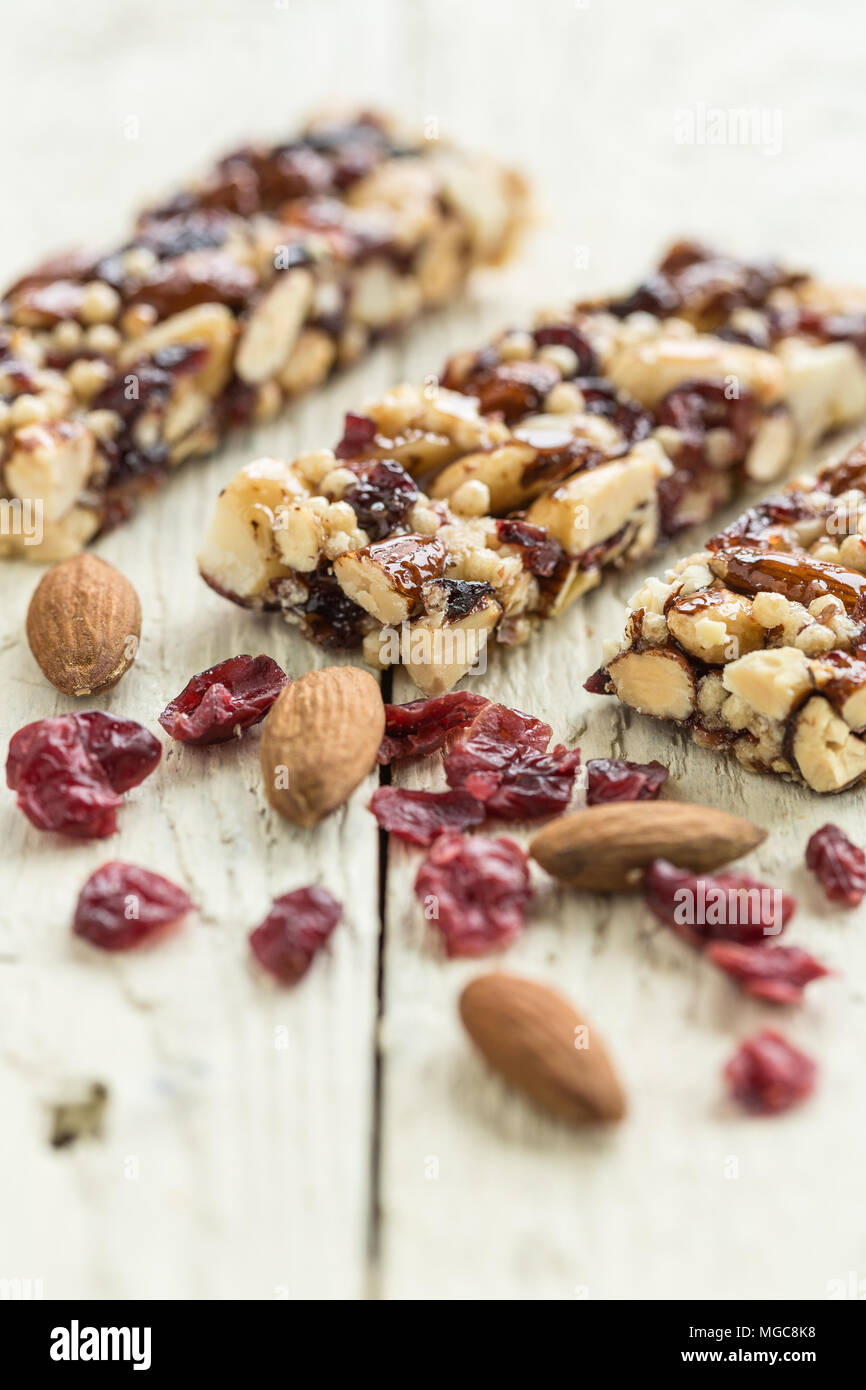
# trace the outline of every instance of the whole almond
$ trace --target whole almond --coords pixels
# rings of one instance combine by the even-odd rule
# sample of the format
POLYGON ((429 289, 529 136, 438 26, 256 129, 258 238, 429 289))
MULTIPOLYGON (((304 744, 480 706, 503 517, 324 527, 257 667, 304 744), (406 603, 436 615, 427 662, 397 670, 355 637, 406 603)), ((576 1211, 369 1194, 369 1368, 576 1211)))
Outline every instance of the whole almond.
POLYGON ((471 1038, 491 1065, 538 1104, 571 1123, 621 1120, 626 1110, 625 1096, 602 1042, 565 998, 542 984, 498 971, 475 979, 462 992, 459 1004, 461 1018, 471 1038))
POLYGON ((330 667, 308 673, 286 687, 273 705, 264 724, 260 748, 261 765, 267 799, 280 814, 299 826, 311 827, 345 802, 374 766, 385 727, 385 713, 379 685, 370 673, 353 667, 330 667))
POLYGON ((41 579, 31 599, 27 612, 26 629, 30 650, 47 679, 65 695, 83 697, 103 691, 116 684, 136 659, 141 628, 141 609, 137 592, 126 576, 104 560, 85 552, 53 566, 41 579))
POLYGON ((701 871, 710 871, 748 852, 766 839, 766 832, 745 819, 708 806, 671 802, 644 801, 591 806, 554 821, 538 833, 530 843, 530 854, 548 873, 575 888, 604 893, 628 891, 638 888, 648 863, 657 858, 666 858, 680 867, 701 871))

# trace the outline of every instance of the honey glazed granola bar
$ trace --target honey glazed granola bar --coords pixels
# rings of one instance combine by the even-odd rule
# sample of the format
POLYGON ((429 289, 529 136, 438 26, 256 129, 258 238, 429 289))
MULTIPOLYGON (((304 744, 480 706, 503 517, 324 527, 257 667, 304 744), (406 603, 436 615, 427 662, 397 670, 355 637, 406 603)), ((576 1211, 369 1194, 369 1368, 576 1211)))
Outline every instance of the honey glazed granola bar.
POLYGON ((199 560, 204 579, 228 598, 257 610, 281 610, 311 638, 328 646, 362 646, 371 665, 401 662, 427 694, 448 689, 472 666, 490 634, 506 646, 524 640, 538 621, 554 616, 599 582, 607 567, 635 563, 688 524, 707 520, 747 483, 777 479, 828 432, 866 416, 866 292, 833 287, 774 265, 750 265, 690 243, 673 246, 657 273, 630 295, 539 315, 530 328, 507 331, 481 349, 457 354, 425 388, 402 384, 350 417, 337 449, 305 453, 289 464, 262 458, 242 469, 220 496, 199 560))
POLYGON ((794 480, 781 492, 746 511, 698 553, 686 557, 660 578, 649 578, 631 599, 624 637, 605 652, 605 665, 586 683, 593 692, 612 694, 639 712, 686 726, 698 744, 732 754, 748 769, 778 774, 822 793, 841 791, 866 777, 866 446, 865 442, 812 477, 794 480))
POLYGON ((272 418, 287 399, 318 385, 335 367, 355 361, 373 340, 456 296, 472 268, 504 259, 527 218, 527 189, 517 173, 445 142, 407 139, 381 116, 361 113, 346 119, 323 118, 312 123, 295 139, 272 146, 246 146, 226 156, 194 184, 141 214, 124 244, 104 254, 70 253, 42 264, 13 284, 0 301, 0 495, 5 517, 25 505, 41 509, 42 540, 32 545, 10 524, 0 534, 0 554, 20 553, 37 560, 63 558, 129 515, 139 495, 182 461, 211 451, 230 427, 272 418))

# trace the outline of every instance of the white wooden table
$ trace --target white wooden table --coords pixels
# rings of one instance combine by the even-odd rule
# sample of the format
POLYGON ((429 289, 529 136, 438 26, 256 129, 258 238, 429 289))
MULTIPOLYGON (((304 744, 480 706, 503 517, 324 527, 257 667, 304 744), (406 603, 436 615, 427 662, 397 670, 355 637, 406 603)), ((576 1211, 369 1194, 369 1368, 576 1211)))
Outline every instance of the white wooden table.
MULTIPOLYGON (((62 845, 33 830, 3 794, 0 822, 5 858, 0 986, 0 1277, 39 1280, 46 1297, 201 1298, 519 1298, 826 1297, 834 1282, 864 1277, 864 913, 831 911, 801 863, 808 834, 831 817, 864 842, 863 791, 828 803, 748 774, 580 689, 637 576, 624 576, 477 680, 479 691, 548 718, 557 736, 585 750, 669 763, 672 794, 744 812, 771 832, 746 867, 797 892, 800 907, 789 937, 840 970, 781 1025, 821 1063, 820 1090, 804 1109, 772 1123, 740 1118, 724 1104, 718 1072, 738 1039, 779 1015, 751 1002, 651 919, 637 901, 539 892, 530 927, 502 963, 562 987, 604 1032, 631 1096, 630 1119, 610 1135, 574 1133, 534 1113, 483 1068, 456 1022, 456 995, 485 964, 445 961, 410 892, 418 853, 391 846, 380 920, 377 830, 365 806, 374 780, 315 833, 297 832, 265 808, 254 735, 209 752, 167 745, 159 773, 130 795, 113 842, 62 845), (107 856, 132 859, 180 881, 201 906, 201 919, 152 952, 104 960, 73 945, 68 921, 81 882, 107 856), (347 903, 348 921, 298 990, 267 989, 249 967, 246 935, 277 893, 319 879, 347 903), (102 1137, 51 1148, 51 1107, 73 1086, 108 1087, 102 1137)), ((514 157, 534 174, 547 219, 515 268, 477 285, 472 298, 208 463, 191 467, 97 549, 137 584, 145 616, 139 662, 101 706, 148 723, 191 674, 235 652, 265 650, 298 675, 318 657, 277 619, 261 621, 222 602, 197 579, 193 555, 216 491, 254 453, 289 454, 337 439, 343 411, 394 380, 435 370, 447 353, 534 306, 629 282, 673 235, 702 234, 747 253, 776 252, 836 276, 863 280, 866 26, 854 0, 828 8, 699 0, 549 0, 531 7, 522 0, 215 0, 202 4, 32 1, 4 14, 2 280, 60 244, 111 240, 132 208, 243 135, 285 132, 306 109, 336 97, 377 102, 514 157), (710 107, 763 111, 771 141, 715 146, 677 143, 685 111, 699 130, 710 107)), ((26 721, 73 707, 44 682, 24 642, 23 614, 39 573, 22 564, 2 568, 3 738, 26 721)))

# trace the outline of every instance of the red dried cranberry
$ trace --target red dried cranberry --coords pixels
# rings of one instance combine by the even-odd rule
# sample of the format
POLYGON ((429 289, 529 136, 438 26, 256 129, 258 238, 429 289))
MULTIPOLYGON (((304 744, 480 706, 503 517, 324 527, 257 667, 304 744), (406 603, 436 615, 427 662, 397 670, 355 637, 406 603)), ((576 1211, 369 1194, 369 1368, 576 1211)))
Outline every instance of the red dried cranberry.
POLYGON ((812 1060, 793 1046, 777 1030, 767 1028, 744 1041, 725 1067, 724 1075, 733 1098, 753 1114, 766 1115, 781 1113, 807 1098, 813 1092, 816 1076, 816 1066, 812 1060))
POLYGON ((536 330, 533 335, 536 346, 555 345, 562 345, 571 349, 578 358, 577 374, 583 376, 592 376, 598 369, 596 355, 590 343, 579 331, 569 324, 546 325, 536 330))
POLYGON ((127 950, 161 934, 195 906, 185 891, 161 875, 128 863, 113 861, 103 865, 87 880, 78 898, 73 924, 74 933, 99 948, 110 951, 127 950))
POLYGON ((858 906, 866 893, 866 856, 861 848, 853 844, 840 828, 828 823, 816 831, 808 841, 806 852, 806 866, 817 876, 829 900, 851 906, 858 906))
MULTIPOLYGON (((490 361, 480 353, 471 372, 459 385, 461 392, 478 397, 480 414, 500 414, 508 424, 540 409, 547 394, 562 379, 559 370, 551 364, 539 359, 507 362, 490 361)), ((442 385, 447 385, 449 380, 447 373, 442 385)))
POLYGON ((162 749, 158 739, 143 726, 133 720, 109 715, 100 711, 88 711, 71 716, 76 720, 87 751, 98 762, 115 792, 122 793, 140 784, 155 768, 160 761, 162 749))
POLYGON ((6 767, 7 785, 17 792, 17 805, 37 828, 81 838, 104 838, 116 830, 116 812, 123 802, 119 794, 140 783, 154 770, 162 753, 159 741, 138 723, 93 711, 80 714, 58 716, 29 724, 17 732, 10 742, 6 767))
POLYGON ((363 456, 374 440, 378 429, 375 421, 363 415, 348 412, 345 417, 343 437, 335 448, 335 456, 340 459, 349 459, 363 456))
POLYGON ((608 379, 603 377, 579 378, 575 383, 579 388, 584 399, 584 408, 588 414, 598 414, 611 421, 631 444, 648 436, 657 424, 652 414, 622 396, 608 379))
POLYGON ((428 846, 444 831, 458 832, 483 822, 485 814, 483 805, 467 792, 461 791, 434 792, 409 790, 390 786, 381 786, 373 793, 369 806, 381 828, 413 844, 428 846))
POLYGON ((590 693, 603 694, 609 693, 610 681, 606 667, 600 667, 584 682, 583 688, 590 693))
POLYGON ((303 581, 307 589, 306 597, 293 610, 300 615, 302 629, 308 638, 327 650, 348 648, 360 645, 369 619, 367 613, 344 592, 326 561, 322 561, 318 570, 306 575, 303 581))
POLYGON ((745 943, 766 941, 766 936, 780 934, 795 911, 795 901, 791 896, 758 881, 747 875, 734 873, 699 877, 658 858, 647 868, 643 887, 645 900, 656 916, 694 946, 717 940, 745 943))
POLYGON ((389 764, 398 759, 432 753, 443 745, 450 731, 468 726, 480 710, 490 702, 484 697, 470 692, 454 691, 447 694, 400 705, 386 705, 386 723, 385 734, 378 753, 379 764, 389 764))
POLYGON ((354 470, 358 478, 357 483, 346 489, 342 498, 355 512, 359 526, 365 531, 372 542, 382 540, 404 522, 408 512, 418 498, 418 490, 412 478, 398 462, 386 459, 364 466, 356 466, 354 470))
POLYGON ((727 942, 714 942, 707 947, 706 955, 720 968, 737 980, 746 994, 769 1002, 794 1004, 802 1002, 804 987, 813 980, 827 976, 830 972, 809 953, 799 948, 727 942))
POLYGON ((415 881, 415 894, 424 907, 426 917, 435 923, 444 936, 448 956, 474 956, 505 947, 524 929, 526 909, 531 893, 527 858, 520 846, 508 838, 491 839, 481 836, 466 837, 452 833, 439 836, 419 869, 415 881))
POLYGON ((523 551, 523 562, 526 569, 540 577, 551 577, 566 556, 563 547, 543 528, 515 518, 505 518, 497 521, 496 525, 498 538, 505 544, 511 544, 521 547, 523 551))
POLYGON ((201 745, 225 741, 262 720, 288 681, 286 674, 270 657, 242 654, 226 660, 191 678, 182 691, 159 716, 159 722, 169 735, 176 740, 201 745))
POLYGON ((647 764, 640 764, 621 759, 602 759, 590 759, 586 765, 588 778, 587 789, 587 804, 592 805, 616 801, 655 800, 668 776, 668 770, 655 759, 647 764))
POLYGON ((327 889, 315 885, 297 889, 274 900, 268 915, 249 935, 251 950, 261 966, 284 984, 295 984, 305 975, 317 953, 324 947, 342 916, 342 906, 327 889))
POLYGON ((512 820, 556 815, 565 809, 571 797, 575 775, 580 759, 579 750, 568 750, 561 744, 547 751, 551 735, 550 726, 535 718, 496 704, 489 704, 476 716, 464 740, 450 750, 445 759, 445 776, 450 787, 467 791, 484 804, 487 815, 512 820))

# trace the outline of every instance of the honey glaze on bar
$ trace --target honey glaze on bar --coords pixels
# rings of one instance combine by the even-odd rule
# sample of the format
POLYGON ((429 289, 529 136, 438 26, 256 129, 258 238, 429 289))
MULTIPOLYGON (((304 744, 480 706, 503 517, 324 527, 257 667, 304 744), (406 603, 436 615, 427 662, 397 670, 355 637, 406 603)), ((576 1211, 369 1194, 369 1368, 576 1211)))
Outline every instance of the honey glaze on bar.
POLYGON ((854 612, 860 607, 866 608, 866 576, 843 566, 816 560, 802 554, 774 550, 769 552, 747 547, 721 551, 709 559, 710 568, 732 588, 750 595, 766 592, 778 593, 790 601, 807 606, 816 599, 831 595, 841 600, 849 614, 866 617, 866 612, 854 612))

